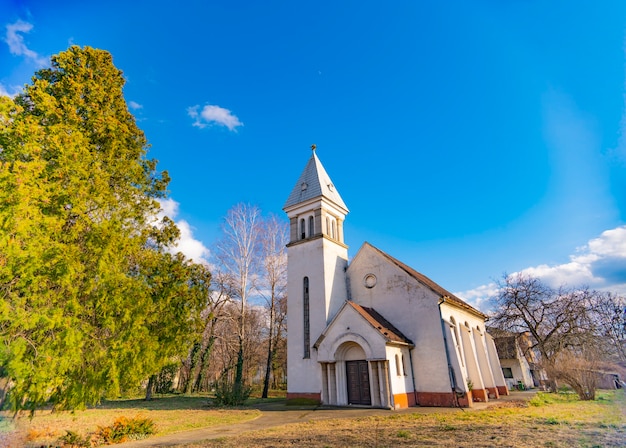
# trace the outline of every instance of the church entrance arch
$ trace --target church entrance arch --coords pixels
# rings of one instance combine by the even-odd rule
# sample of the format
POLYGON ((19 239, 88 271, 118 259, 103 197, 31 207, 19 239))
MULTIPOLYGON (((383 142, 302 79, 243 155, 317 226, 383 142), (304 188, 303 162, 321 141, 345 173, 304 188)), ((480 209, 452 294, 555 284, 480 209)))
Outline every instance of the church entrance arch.
POLYGON ((345 361, 347 399, 348 403, 354 405, 372 405, 370 387, 369 366, 365 352, 361 346, 355 342, 347 342, 338 347, 335 355, 337 360, 345 361))

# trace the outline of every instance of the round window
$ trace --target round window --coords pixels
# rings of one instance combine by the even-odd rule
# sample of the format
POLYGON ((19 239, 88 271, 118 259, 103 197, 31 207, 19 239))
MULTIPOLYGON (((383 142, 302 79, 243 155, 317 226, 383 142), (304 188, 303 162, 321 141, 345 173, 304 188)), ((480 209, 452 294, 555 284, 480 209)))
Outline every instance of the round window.
POLYGON ((364 278, 364 284, 366 288, 372 288, 376 285, 377 281, 377 279, 375 275, 373 274, 367 274, 364 278))

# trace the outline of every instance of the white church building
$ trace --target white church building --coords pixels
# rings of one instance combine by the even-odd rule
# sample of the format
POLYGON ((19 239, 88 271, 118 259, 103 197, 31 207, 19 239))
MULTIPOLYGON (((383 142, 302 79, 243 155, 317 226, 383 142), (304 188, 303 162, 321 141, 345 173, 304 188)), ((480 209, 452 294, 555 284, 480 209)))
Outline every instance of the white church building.
POLYGON ((354 405, 394 409, 412 406, 472 406, 473 401, 487 401, 508 393, 493 339, 485 330, 485 315, 415 270, 366 242, 349 263, 343 228, 348 209, 321 163, 313 148, 313 153, 283 208, 290 220, 290 241, 288 245, 288 399, 309 398, 324 404, 341 406, 354 405))

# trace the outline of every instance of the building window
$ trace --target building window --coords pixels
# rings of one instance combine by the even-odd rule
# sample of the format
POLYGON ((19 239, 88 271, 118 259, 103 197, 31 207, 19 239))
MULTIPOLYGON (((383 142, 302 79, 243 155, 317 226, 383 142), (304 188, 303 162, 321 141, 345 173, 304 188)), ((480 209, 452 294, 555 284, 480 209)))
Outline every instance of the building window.
POLYGON ((332 231, 331 236, 334 240, 336 237, 336 227, 335 220, 332 220, 331 225, 332 227, 332 231))
POLYGON ((451 316, 450 321, 452 325, 453 332, 452 333, 454 341, 455 347, 456 347, 461 364, 464 368, 464 359, 461 348, 461 343, 458 331, 458 327, 456 321, 453 316, 451 316))
POLYGON ((330 219, 329 217, 326 217, 326 233, 329 237, 331 233, 330 219))
POLYGON ((402 372, 404 376, 407 376, 405 363, 405 359, 403 353, 401 356, 402 370, 402 372))
POLYGON ((512 369, 510 368, 502 367, 502 371, 503 371, 504 378, 507 378, 512 379, 513 377, 512 369))
POLYGON ((311 237, 313 236, 315 232, 314 231, 314 220, 313 216, 310 216, 309 219, 309 237, 311 237))
POLYGON ((305 220, 303 219, 301 219, 300 223, 301 239, 305 239, 306 237, 306 235, 305 230, 306 232, 305 224, 305 220))
POLYGON ((396 370, 397 376, 401 376, 401 372, 399 356, 396 353, 395 358, 396 370))
POLYGON ((310 358, 310 329, 309 306, 309 281, 308 277, 304 277, 303 282, 303 329, 304 351, 304 358, 306 359, 310 358))

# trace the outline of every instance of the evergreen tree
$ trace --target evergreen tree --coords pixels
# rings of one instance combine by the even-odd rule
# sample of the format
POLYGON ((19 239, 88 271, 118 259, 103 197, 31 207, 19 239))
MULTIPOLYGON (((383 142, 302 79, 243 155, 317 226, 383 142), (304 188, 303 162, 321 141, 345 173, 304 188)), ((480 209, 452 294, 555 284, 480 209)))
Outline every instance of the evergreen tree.
POLYGON ((0 97, 0 364, 11 383, 8 399, 13 410, 34 409, 49 401, 60 409, 74 409, 100 400, 104 395, 137 386, 141 380, 159 371, 176 349, 186 352, 185 345, 206 299, 210 274, 182 257, 169 255, 165 250, 178 236, 178 230, 169 218, 156 223, 159 205, 156 199, 166 195, 168 174, 156 172, 156 161, 146 159, 147 141, 128 109, 123 96, 124 75, 113 64, 111 55, 103 50, 74 47, 53 57, 51 68, 40 70, 15 100, 0 97))

